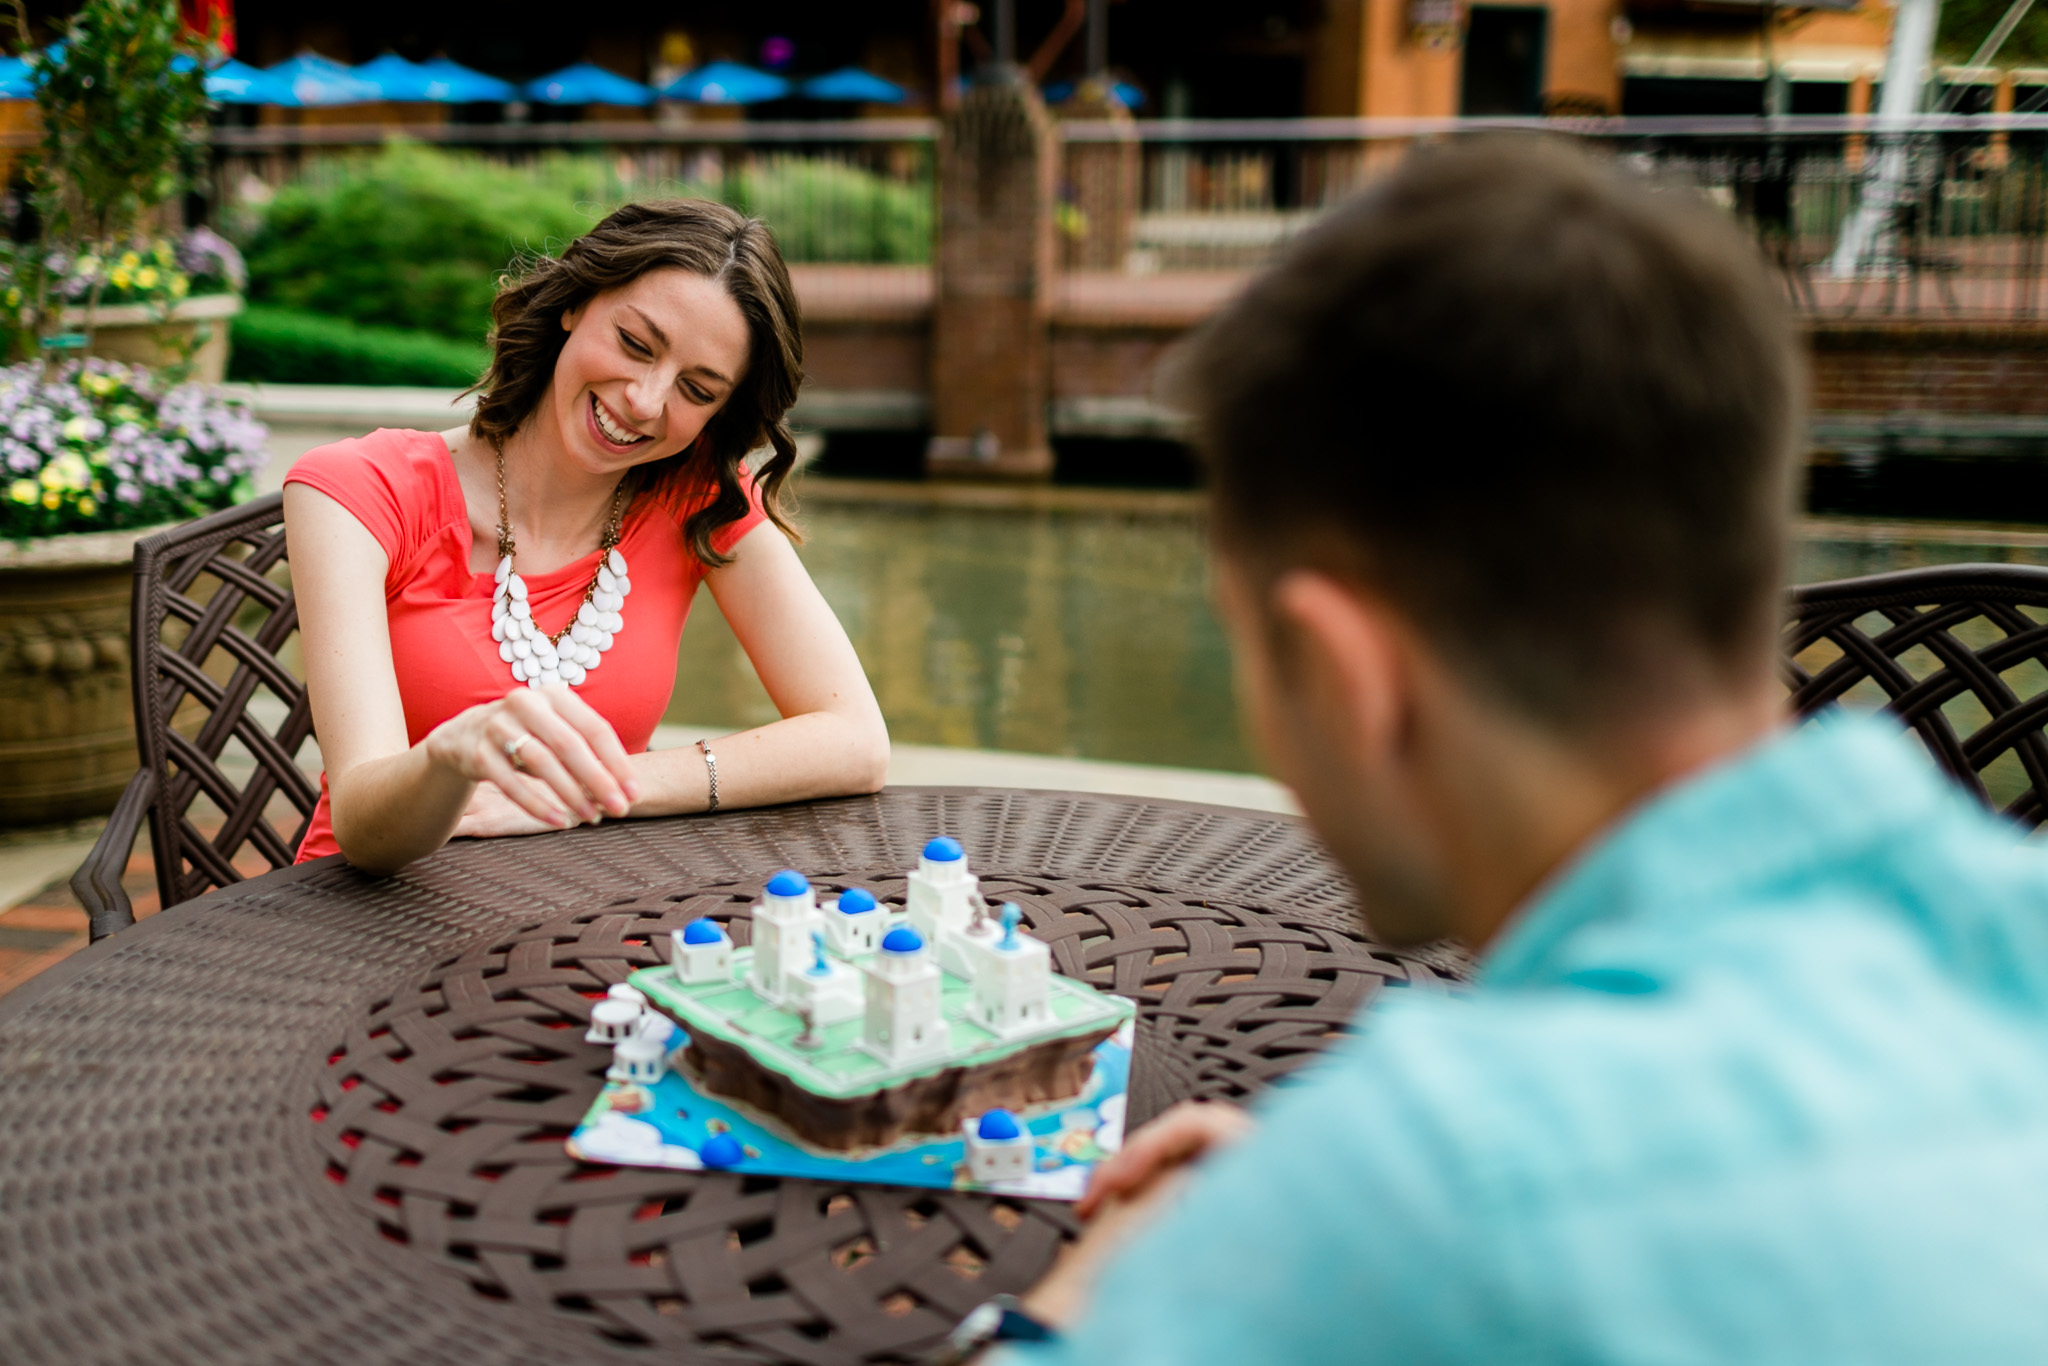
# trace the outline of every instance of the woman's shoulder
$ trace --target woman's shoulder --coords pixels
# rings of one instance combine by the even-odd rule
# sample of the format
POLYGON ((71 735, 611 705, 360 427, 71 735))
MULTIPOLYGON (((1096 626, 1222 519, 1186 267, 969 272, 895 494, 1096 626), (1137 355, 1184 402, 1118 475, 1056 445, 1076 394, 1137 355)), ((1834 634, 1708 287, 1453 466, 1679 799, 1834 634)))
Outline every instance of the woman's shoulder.
POLYGON ((284 482, 304 484, 332 497, 366 526, 396 559, 429 533, 455 517, 466 516, 448 447, 439 433, 401 429, 379 429, 369 434, 310 449, 293 464, 284 482))
MULTIPOLYGON (((683 530, 692 517, 715 503, 722 493, 716 473, 704 462, 692 459, 660 471, 648 491, 655 504, 683 530)), ((720 554, 730 553, 732 545, 767 518, 758 481, 745 460, 740 460, 734 472, 744 504, 733 519, 717 528, 711 537, 713 549, 720 554)))
POLYGON ((358 480, 399 481, 438 490, 451 467, 448 445, 439 433, 406 429, 381 428, 364 435, 313 448, 300 456, 286 476, 287 481, 313 482, 317 479, 340 478, 358 480))

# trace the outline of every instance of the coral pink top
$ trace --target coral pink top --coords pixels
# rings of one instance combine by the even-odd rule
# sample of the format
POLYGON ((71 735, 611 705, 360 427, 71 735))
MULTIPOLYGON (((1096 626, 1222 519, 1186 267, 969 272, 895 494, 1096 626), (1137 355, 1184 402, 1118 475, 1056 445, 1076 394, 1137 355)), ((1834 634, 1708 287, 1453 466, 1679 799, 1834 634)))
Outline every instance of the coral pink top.
MULTIPOLYGON (((369 530, 389 556, 385 589, 392 654, 411 744, 462 709, 501 698, 517 685, 491 636, 494 574, 470 571, 472 538, 467 509, 448 448, 438 433, 382 429, 368 435, 312 450, 296 461, 285 482, 306 484, 336 500, 369 530)), ((625 628, 576 692, 612 724, 628 754, 644 751, 673 691, 680 637, 704 568, 682 534, 686 518, 715 497, 715 485, 686 472, 642 494, 628 512, 619 549, 628 562, 633 590, 623 610, 625 628)), ((568 626, 598 565, 593 552, 548 574, 523 573, 535 621, 550 634, 568 626)), ((297 856, 300 862, 336 852, 324 773, 321 797, 297 856)), ((765 519, 757 489, 742 469, 750 509, 711 538, 722 555, 765 519)))

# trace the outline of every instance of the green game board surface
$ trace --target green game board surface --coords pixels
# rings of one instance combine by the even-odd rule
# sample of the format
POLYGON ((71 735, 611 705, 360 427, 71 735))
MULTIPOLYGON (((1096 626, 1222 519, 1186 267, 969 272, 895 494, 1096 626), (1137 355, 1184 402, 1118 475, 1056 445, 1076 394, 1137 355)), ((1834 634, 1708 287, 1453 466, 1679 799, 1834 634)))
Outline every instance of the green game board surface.
POLYGON ((1112 1029, 1136 1014, 1134 1004, 1055 973, 1050 978, 1050 1009, 1055 1025, 1020 1039, 1004 1040, 972 1021, 967 1014, 972 984, 949 973, 941 978, 941 1018, 948 1030, 950 1047, 946 1054, 911 1064, 888 1065, 857 1048, 865 1026, 860 1018, 818 1028, 824 1044, 815 1050, 797 1050, 792 1044, 803 1028, 798 1017, 763 1000, 746 984, 751 972, 752 948, 738 948, 733 952, 734 980, 683 985, 668 964, 633 973, 629 983, 692 1031, 715 1037, 742 1048, 760 1064, 785 1076, 813 1094, 835 1099, 856 1097, 951 1068, 989 1063, 1049 1040, 1112 1029))

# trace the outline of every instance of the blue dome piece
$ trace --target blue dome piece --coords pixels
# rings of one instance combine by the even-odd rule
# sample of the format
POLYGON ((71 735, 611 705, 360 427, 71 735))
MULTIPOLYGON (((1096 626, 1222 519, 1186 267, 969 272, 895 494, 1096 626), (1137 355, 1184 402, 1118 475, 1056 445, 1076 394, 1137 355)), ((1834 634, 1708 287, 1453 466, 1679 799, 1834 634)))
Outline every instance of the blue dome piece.
POLYGON ((884 951, 895 953, 912 953, 920 951, 924 948, 924 941, 915 929, 908 926, 900 926, 890 931, 883 939, 881 946, 884 951))
POLYGON ((730 1132, 722 1132, 709 1138, 699 1150, 699 1157, 707 1168, 726 1169, 737 1165, 746 1158, 744 1146, 730 1132))
POLYGON ((795 870, 785 870, 775 875, 766 885, 767 894, 779 897, 792 897, 801 896, 810 886, 806 878, 795 870))
POLYGON ((1006 1109, 996 1108, 986 1112, 978 1119, 977 1136, 984 1140, 1015 1140, 1023 1131, 1015 1115, 1006 1109))
POLYGON ((923 858, 935 862, 952 862, 961 860, 964 856, 963 848, 958 841, 950 837, 941 836, 931 840, 923 849, 923 858))
POLYGON ((878 904, 875 897, 865 889, 856 887, 847 889, 839 898, 837 905, 840 912, 847 914, 861 914, 875 911, 878 904))
POLYGON ((725 936, 715 923, 707 919, 699 918, 688 923, 683 930, 682 939, 685 944, 692 945, 715 944, 723 941, 725 936))

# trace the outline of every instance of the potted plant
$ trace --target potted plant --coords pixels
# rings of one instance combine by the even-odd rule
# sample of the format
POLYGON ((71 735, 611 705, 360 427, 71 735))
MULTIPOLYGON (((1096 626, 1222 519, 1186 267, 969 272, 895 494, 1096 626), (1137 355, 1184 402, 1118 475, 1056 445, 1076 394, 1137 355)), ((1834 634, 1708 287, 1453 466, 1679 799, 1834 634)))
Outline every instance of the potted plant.
MULTIPOLYGON (((84 0, 48 52, 32 55, 44 140, 32 187, 40 240, 0 252, 0 325, 10 326, 16 363, 0 366, 0 825, 67 821, 109 810, 135 765, 128 668, 129 608, 134 540, 150 530, 232 504, 253 492, 250 476, 266 462, 266 433, 242 406, 187 378, 210 343, 194 307, 239 287, 240 257, 209 233, 173 238, 160 230, 158 210, 177 190, 204 105, 202 45, 182 30, 175 0, 84 0), (79 356, 87 349, 111 349, 163 368, 79 356)), ((21 0, 14 0, 18 32, 28 48, 21 0)))
POLYGON ((46 367, 31 360, 0 369, 0 827, 71 820, 109 810, 136 764, 128 680, 129 608, 134 540, 152 530, 233 504, 251 493, 250 476, 267 462, 267 432, 242 406, 195 382, 167 385, 146 369, 93 358, 46 367))
POLYGON ((208 104, 203 75, 214 44, 188 30, 170 0, 87 0, 63 27, 62 39, 39 52, 32 48, 21 0, 12 0, 23 57, 31 65, 42 132, 41 156, 32 173, 33 205, 41 241, 0 255, 0 322, 12 328, 18 353, 80 351, 138 363, 185 368, 214 382, 225 376, 228 319, 241 309, 242 263, 231 245, 203 228, 174 242, 156 228, 161 209, 188 180, 208 104))

